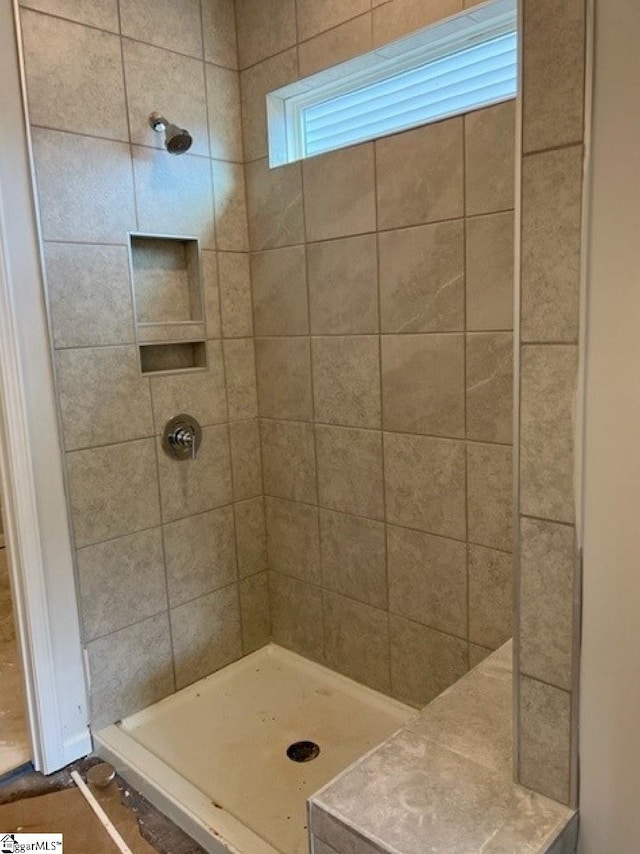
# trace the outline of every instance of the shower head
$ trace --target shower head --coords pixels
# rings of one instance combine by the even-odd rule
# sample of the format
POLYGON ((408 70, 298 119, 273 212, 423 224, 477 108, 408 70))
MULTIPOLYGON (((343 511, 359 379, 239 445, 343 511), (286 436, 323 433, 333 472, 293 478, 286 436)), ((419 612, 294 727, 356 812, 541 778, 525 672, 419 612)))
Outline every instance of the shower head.
POLYGON ((181 128, 169 122, 159 112, 152 112, 149 117, 149 123, 153 130, 159 133, 164 131, 165 135, 165 145, 169 153, 174 154, 181 154, 189 150, 193 141, 191 136, 187 130, 181 128))

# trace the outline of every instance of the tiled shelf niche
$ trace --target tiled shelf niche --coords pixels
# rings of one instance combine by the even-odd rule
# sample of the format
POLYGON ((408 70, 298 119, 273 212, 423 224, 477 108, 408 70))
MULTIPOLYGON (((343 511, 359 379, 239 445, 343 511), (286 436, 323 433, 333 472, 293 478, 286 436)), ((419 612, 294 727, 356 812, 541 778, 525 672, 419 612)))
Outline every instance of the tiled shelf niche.
POLYGON ((206 368, 206 333, 204 317, 199 245, 196 238, 163 235, 131 234, 129 243, 131 278, 135 308, 136 334, 139 351, 141 371, 145 374, 206 368))

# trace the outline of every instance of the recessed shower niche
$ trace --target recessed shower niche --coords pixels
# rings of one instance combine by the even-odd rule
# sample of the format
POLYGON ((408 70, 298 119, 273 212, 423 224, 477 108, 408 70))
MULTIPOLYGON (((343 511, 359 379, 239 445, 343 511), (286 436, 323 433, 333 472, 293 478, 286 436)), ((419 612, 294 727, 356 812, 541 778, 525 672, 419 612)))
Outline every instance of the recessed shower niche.
POLYGON ((136 332, 142 373, 152 373, 206 368, 206 333, 204 317, 199 245, 196 238, 159 235, 130 234, 130 264, 136 322, 136 332))

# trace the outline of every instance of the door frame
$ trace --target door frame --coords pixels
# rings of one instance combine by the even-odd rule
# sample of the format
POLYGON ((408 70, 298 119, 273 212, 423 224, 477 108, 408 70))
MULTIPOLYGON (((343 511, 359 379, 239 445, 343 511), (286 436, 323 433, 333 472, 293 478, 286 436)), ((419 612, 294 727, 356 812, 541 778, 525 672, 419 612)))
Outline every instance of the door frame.
POLYGON ((91 752, 86 679, 77 603, 72 539, 56 401, 51 348, 43 283, 42 248, 32 168, 31 143, 26 107, 17 0, 0 0, 0 177, 0 427, 4 441, 0 442, 0 484, 3 490, 6 537, 19 650, 24 677, 33 762, 36 769, 48 774, 91 752))

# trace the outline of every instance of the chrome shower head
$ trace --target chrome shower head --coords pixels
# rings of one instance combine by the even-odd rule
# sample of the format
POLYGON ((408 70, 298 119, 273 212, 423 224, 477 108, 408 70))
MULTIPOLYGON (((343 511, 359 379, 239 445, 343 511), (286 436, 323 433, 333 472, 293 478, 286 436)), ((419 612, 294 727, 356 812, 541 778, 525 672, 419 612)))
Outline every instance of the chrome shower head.
POLYGON ((164 131, 165 135, 165 145, 169 153, 174 154, 181 154, 189 150, 192 144, 193 140, 188 131, 177 126, 169 122, 159 112, 152 112, 149 117, 149 123, 153 130, 159 133, 164 131))

